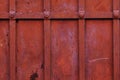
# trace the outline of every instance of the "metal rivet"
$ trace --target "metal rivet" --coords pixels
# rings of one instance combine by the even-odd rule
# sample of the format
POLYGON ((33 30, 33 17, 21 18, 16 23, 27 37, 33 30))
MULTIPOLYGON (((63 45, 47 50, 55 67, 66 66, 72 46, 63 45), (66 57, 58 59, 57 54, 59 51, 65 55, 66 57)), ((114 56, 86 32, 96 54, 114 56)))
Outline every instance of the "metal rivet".
POLYGON ((45 18, 49 18, 50 12, 46 10, 44 12, 44 16, 45 18))
POLYGON ((85 11, 79 11, 79 16, 80 18, 84 18, 85 14, 85 11))
POLYGON ((15 12, 16 11, 12 10, 8 13, 10 14, 10 18, 14 18, 15 16, 15 12))
POLYGON ((114 10, 113 12, 114 18, 119 18, 119 10, 114 10))

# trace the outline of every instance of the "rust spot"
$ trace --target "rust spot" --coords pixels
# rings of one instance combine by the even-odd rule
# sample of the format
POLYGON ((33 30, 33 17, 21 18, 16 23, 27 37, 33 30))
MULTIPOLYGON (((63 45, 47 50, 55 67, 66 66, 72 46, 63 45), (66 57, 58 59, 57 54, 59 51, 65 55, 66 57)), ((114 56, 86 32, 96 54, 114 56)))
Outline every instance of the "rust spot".
POLYGON ((44 68, 44 64, 42 64, 41 67, 42 70, 44 68))
POLYGON ((3 45, 4 44, 0 43, 0 47, 3 47, 3 45))
POLYGON ((30 80, 36 80, 37 77, 38 79, 38 74, 36 73, 34 73, 30 76, 30 80))

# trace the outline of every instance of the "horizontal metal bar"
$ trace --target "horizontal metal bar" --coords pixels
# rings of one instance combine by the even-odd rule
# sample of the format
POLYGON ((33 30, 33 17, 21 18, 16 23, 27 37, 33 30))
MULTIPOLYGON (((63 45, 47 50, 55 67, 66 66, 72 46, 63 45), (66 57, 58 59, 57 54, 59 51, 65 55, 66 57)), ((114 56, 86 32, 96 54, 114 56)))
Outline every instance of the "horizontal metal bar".
POLYGON ((69 13, 71 12, 66 13, 60 12, 61 13, 55 12, 51 12, 50 18, 52 19, 53 18, 79 18, 79 16, 77 12, 75 12, 73 13, 74 12, 69 13))
POLYGON ((0 12, 0 19, 8 19, 9 17, 9 13, 5 12, 0 12))
POLYGON ((16 13, 16 14, 15 18, 18 19, 39 19, 44 18, 44 17, 43 13, 16 13))
MULTIPOLYGON (((114 12, 86 12, 85 15, 85 19, 109 19, 114 18, 113 13, 114 12)), ((45 19, 45 18, 43 13, 15 13, 14 19, 45 19)), ((49 19, 80 19, 80 18, 78 14, 79 13, 61 13, 59 14, 55 13, 51 13, 49 19)), ((10 14, 8 13, 0 13, 0 19, 10 19, 10 14)), ((120 16, 119 17, 120 19, 120 16)))
MULTIPOLYGON (((85 15, 85 19, 96 19, 96 18, 98 19, 101 18, 99 19, 103 18, 107 19, 114 18, 113 15, 113 13, 111 12, 86 12, 85 15)), ((79 19, 80 18, 78 13, 77 12, 75 13, 58 13, 60 14, 53 12, 55 13, 51 12, 49 18, 50 19, 79 19)), ((44 19, 44 14, 40 13, 24 14, 19 14, 17 13, 15 17, 17 19, 44 19)))
POLYGON ((85 14, 85 18, 91 18, 89 19, 94 18, 113 18, 113 13, 111 12, 88 12, 85 14))

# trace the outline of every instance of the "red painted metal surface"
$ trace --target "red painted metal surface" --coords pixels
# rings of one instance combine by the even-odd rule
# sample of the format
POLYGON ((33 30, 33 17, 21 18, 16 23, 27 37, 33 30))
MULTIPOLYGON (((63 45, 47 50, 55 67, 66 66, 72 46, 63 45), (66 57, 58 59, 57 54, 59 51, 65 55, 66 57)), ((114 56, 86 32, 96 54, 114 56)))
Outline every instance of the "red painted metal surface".
POLYGON ((43 47, 44 43, 43 45, 43 23, 42 21, 38 21, 20 20, 22 21, 18 21, 17 26, 17 36, 16 34, 17 38, 17 64, 16 62, 17 66, 17 80, 28 80, 33 77, 35 73, 37 78, 37 76, 39 76, 38 78, 39 80, 43 80, 43 66, 44 68, 43 56, 44 52, 42 51, 44 50, 43 47), (35 25, 37 26, 34 26, 35 25))
POLYGON ((100 79, 107 80, 112 80, 112 74, 113 76, 112 67, 113 69, 112 62, 113 58, 112 57, 112 51, 113 53, 112 46, 112 21, 108 20, 107 21, 105 20, 93 21, 95 20, 87 20, 86 23, 87 24, 86 27, 86 76, 87 80, 92 79, 90 80, 95 79, 102 80, 100 79))
POLYGON ((119 11, 120 5, 119 0, 0 0, 0 80, 120 80, 120 38, 119 11))
POLYGON ((68 21, 70 20, 57 21, 55 20, 51 22, 51 57, 52 57, 51 59, 52 73, 51 72, 52 76, 51 75, 52 79, 53 80, 72 80, 70 79, 78 80, 78 47, 77 42, 78 42, 77 38, 78 34, 76 33, 78 33, 77 26, 77 22, 76 20, 72 20, 68 21), (65 21, 65 25, 64 23, 65 21))

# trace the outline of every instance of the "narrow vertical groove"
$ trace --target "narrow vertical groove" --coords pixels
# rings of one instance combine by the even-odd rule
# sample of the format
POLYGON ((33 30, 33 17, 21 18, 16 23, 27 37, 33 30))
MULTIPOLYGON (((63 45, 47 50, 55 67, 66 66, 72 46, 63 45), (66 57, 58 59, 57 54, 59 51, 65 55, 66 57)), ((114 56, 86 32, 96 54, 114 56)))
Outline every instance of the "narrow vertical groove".
POLYGON ((120 47, 120 41, 119 43, 120 39, 120 36, 119 38, 120 34, 119 21, 119 0, 113 0, 113 13, 114 17, 113 22, 113 64, 114 62, 113 71, 114 71, 113 74, 114 77, 112 78, 115 80, 120 80, 120 74, 119 76, 120 72, 119 74, 120 70, 120 65, 119 64, 120 60, 119 62, 120 58, 120 49, 119 51, 120 47))
POLYGON ((50 51, 51 46, 50 48, 50 41, 51 43, 50 38, 50 20, 44 20, 44 61, 45 65, 44 72, 44 80, 50 80, 51 77, 50 76, 51 73, 50 72, 51 65, 50 67, 51 60, 50 57, 51 49, 50 51))
POLYGON ((16 22, 13 18, 15 14, 15 0, 10 0, 9 3, 10 4, 9 9, 10 18, 9 23, 10 27, 9 25, 10 29, 10 80, 17 80, 16 77, 16 69, 15 71, 16 67, 16 22))
POLYGON ((79 19, 79 80, 85 80, 85 17, 84 19, 85 13, 85 0, 79 0, 78 4, 79 2, 79 13, 78 11, 79 17, 82 19, 79 19))
POLYGON ((15 38, 16 34, 15 29, 16 28, 15 24, 15 20, 10 20, 10 80, 16 80, 16 69, 15 71, 16 67, 16 63, 15 65, 16 61, 16 45, 15 47, 16 42, 15 38))
POLYGON ((81 20, 79 20, 79 80, 85 80, 85 26, 84 23, 85 25, 85 20, 83 19, 81 20))
POLYGON ((44 0, 44 62, 45 66, 44 71, 44 80, 51 80, 51 70, 50 72, 51 68, 51 56, 50 58, 51 50, 51 43, 50 36, 51 38, 50 27, 50 22, 49 18, 50 12, 50 0, 44 0))
POLYGON ((120 80, 119 74, 120 70, 119 61, 120 63, 119 59, 120 61, 120 50, 119 52, 120 46, 120 42, 119 44, 120 38, 119 40, 120 36, 119 38, 120 34, 120 33, 119 29, 120 31, 119 24, 119 19, 114 19, 113 22, 113 32, 114 36, 113 34, 114 38, 113 41, 114 39, 113 43, 114 41, 113 52, 114 50, 113 55, 114 62, 113 60, 114 66, 114 71, 113 76, 114 74, 114 80, 120 80))

